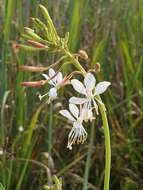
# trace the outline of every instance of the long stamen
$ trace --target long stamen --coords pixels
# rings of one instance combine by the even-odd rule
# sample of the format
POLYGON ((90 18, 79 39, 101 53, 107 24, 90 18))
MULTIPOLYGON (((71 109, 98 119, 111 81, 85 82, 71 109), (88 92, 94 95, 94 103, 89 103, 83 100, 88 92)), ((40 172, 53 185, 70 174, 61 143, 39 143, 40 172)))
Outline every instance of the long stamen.
POLYGON ((44 97, 48 95, 49 93, 49 92, 43 95, 39 94, 38 97, 40 100, 40 102, 43 98, 44 97))
POLYGON ((79 126, 77 126, 72 128, 70 134, 69 132, 68 142, 67 149, 68 147, 71 151, 72 147, 72 144, 78 143, 76 144, 82 143, 82 145, 87 138, 87 133, 81 124, 80 126, 79 126))

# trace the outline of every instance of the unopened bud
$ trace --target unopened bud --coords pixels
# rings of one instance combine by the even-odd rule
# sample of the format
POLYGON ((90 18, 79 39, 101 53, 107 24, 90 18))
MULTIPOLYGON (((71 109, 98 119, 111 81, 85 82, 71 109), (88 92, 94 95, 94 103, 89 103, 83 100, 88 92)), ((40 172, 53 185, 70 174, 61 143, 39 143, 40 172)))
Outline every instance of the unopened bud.
POLYGON ((34 30, 28 27, 24 27, 25 31, 28 32, 33 32, 34 34, 34 30))
POLYGON ((100 72, 100 63, 96 63, 95 66, 95 70, 97 73, 100 72))
POLYGON ((34 34, 34 30, 27 27, 24 28, 27 35, 28 35, 33 39, 38 40, 36 41, 41 41, 43 39, 35 33, 34 34))
POLYGON ((88 56, 85 50, 79 50, 78 55, 79 53, 79 55, 82 59, 87 60, 88 58, 88 56))
POLYGON ((40 48, 47 48, 47 46, 41 43, 31 40, 27 40, 28 43, 35 47, 40 48))
POLYGON ((26 66, 20 66, 20 70, 30 72, 42 72, 47 70, 47 67, 42 67, 32 66, 28 66, 24 65, 26 66))
POLYGON ((22 49, 26 51, 34 51, 43 50, 44 48, 33 47, 31 46, 21 44, 17 44, 15 47, 18 49, 22 49))
POLYGON ((34 81, 26 82, 22 82, 21 85, 27 87, 38 87, 42 86, 47 82, 44 80, 40 80, 42 81, 34 81))
POLYGON ((54 39, 57 39, 58 37, 57 33, 51 18, 49 14, 47 9, 45 8, 47 7, 42 6, 44 5, 39 4, 39 7, 43 15, 47 21, 48 25, 49 28, 52 33, 52 37, 54 37, 54 39))

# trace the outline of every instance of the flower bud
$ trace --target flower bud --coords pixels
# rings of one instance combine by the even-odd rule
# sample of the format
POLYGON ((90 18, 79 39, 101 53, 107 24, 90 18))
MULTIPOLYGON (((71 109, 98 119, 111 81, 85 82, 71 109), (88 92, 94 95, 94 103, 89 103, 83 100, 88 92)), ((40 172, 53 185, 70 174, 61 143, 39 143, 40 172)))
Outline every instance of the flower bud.
POLYGON ((27 27, 26 27, 24 28, 27 35, 28 35, 33 39, 38 40, 36 41, 41 41, 43 39, 35 33, 33 32, 35 31, 27 27))
POLYGON ((81 50, 80 49, 78 53, 79 55, 82 59, 87 60, 88 58, 88 56, 86 52, 87 51, 81 50))
POLYGON ((47 70, 47 67, 43 67, 31 66, 20 66, 20 70, 30 72, 42 72, 47 70))
POLYGON ((58 37, 57 33, 51 18, 49 14, 47 8, 46 10, 46 6, 45 8, 44 6, 40 4, 39 7, 41 10, 43 15, 47 21, 48 27, 53 38, 53 40, 56 40, 58 37))
POLYGON ((41 43, 31 40, 27 40, 28 43, 35 47, 40 48, 46 48, 47 46, 41 43))
POLYGON ((95 70, 97 73, 100 72, 100 63, 96 63, 95 66, 95 70))
POLYGON ((41 31, 43 31, 44 34, 45 32, 45 34, 49 41, 50 39, 50 35, 47 27, 42 21, 37 18, 36 19, 35 17, 34 22, 37 28, 41 31))
POLYGON ((22 82, 21 85, 27 87, 39 87, 45 84, 47 82, 44 80, 40 80, 42 81, 32 81, 26 82, 22 82))
POLYGON ((20 48, 27 51, 33 51, 42 50, 46 48, 42 48, 34 47, 30 46, 21 44, 17 44, 15 47, 18 49, 20 49, 20 48))

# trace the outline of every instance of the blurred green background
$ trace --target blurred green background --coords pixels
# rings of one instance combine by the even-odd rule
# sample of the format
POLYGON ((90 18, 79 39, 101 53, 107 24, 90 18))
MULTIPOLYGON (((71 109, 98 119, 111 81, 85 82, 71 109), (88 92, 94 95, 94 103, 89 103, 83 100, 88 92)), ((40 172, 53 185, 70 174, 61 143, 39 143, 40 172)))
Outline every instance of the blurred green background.
MULTIPOLYGON (((31 26, 31 22, 30 17, 39 17, 38 4, 41 3, 46 6, 51 16, 60 36, 64 36, 65 32, 70 31, 69 48, 74 53, 81 49, 87 51, 89 58, 87 62, 81 60, 81 63, 87 70, 93 68, 98 61, 101 65, 101 72, 95 77, 99 80, 106 80, 111 81, 112 85, 110 89, 102 97, 106 105, 111 135, 112 157, 112 162, 110 188, 112 190, 143 190, 143 125, 143 0, 34 0, 0 0, 0 108, 1 112, 0 119, 0 181, 2 190, 39 190, 43 189, 43 185, 51 183, 51 176, 54 174, 62 178, 64 190, 103 190, 105 152, 104 143, 104 135, 102 129, 102 123, 99 117, 91 128, 90 122, 86 128, 88 132, 88 140, 82 145, 74 146, 73 150, 69 151, 66 147, 68 134, 70 127, 66 122, 58 113, 62 106, 67 107, 68 103, 68 99, 72 94, 72 87, 64 88, 60 93, 60 98, 50 105, 41 104, 36 94, 45 92, 47 88, 34 89, 21 87, 20 83, 25 80, 28 81, 42 79, 41 74, 32 74, 21 72, 18 66, 27 65, 39 66, 41 65, 45 66, 49 65, 57 60, 57 56, 44 52, 32 53, 21 51, 17 52, 14 46, 14 42, 19 42, 20 36, 25 26, 31 26)), ((63 71, 68 74, 69 71, 63 71)))

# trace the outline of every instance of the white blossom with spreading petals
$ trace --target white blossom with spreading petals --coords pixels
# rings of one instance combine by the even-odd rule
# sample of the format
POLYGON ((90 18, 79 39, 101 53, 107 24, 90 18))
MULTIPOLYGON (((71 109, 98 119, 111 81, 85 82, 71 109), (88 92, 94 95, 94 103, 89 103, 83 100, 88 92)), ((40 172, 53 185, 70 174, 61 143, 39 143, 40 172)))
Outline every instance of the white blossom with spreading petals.
POLYGON ((97 113, 98 115, 98 107, 96 101, 97 101, 102 104, 104 104, 96 98, 96 96, 101 94, 105 92, 111 83, 107 81, 99 82, 96 86, 96 80, 92 73, 87 73, 84 79, 84 82, 82 83, 78 80, 77 79, 73 79, 71 80, 71 84, 75 90, 76 91, 81 94, 85 96, 84 98, 72 97, 69 100, 70 103, 75 104, 84 104, 85 109, 89 110, 93 110, 91 109, 95 108, 97 113))
POLYGON ((69 104, 69 110, 71 111, 65 110, 61 110, 60 113, 62 115, 68 119, 69 121, 73 123, 73 126, 69 134, 68 139, 68 143, 67 148, 72 149, 72 144, 78 143, 76 144, 82 143, 82 145, 87 138, 87 133, 84 128, 82 124, 84 119, 83 117, 82 110, 81 112, 75 104, 69 104))
POLYGON ((44 97, 48 95, 49 97, 49 102, 52 100, 56 99, 57 95, 57 90, 60 85, 63 81, 63 77, 61 72, 59 72, 56 76, 56 72, 51 68, 49 70, 49 74, 42 74, 45 79, 50 81, 47 82, 52 86, 48 92, 49 93, 47 93, 43 95, 39 95, 39 98, 40 100, 44 97), (48 79, 52 78, 51 79, 51 80, 48 79))

